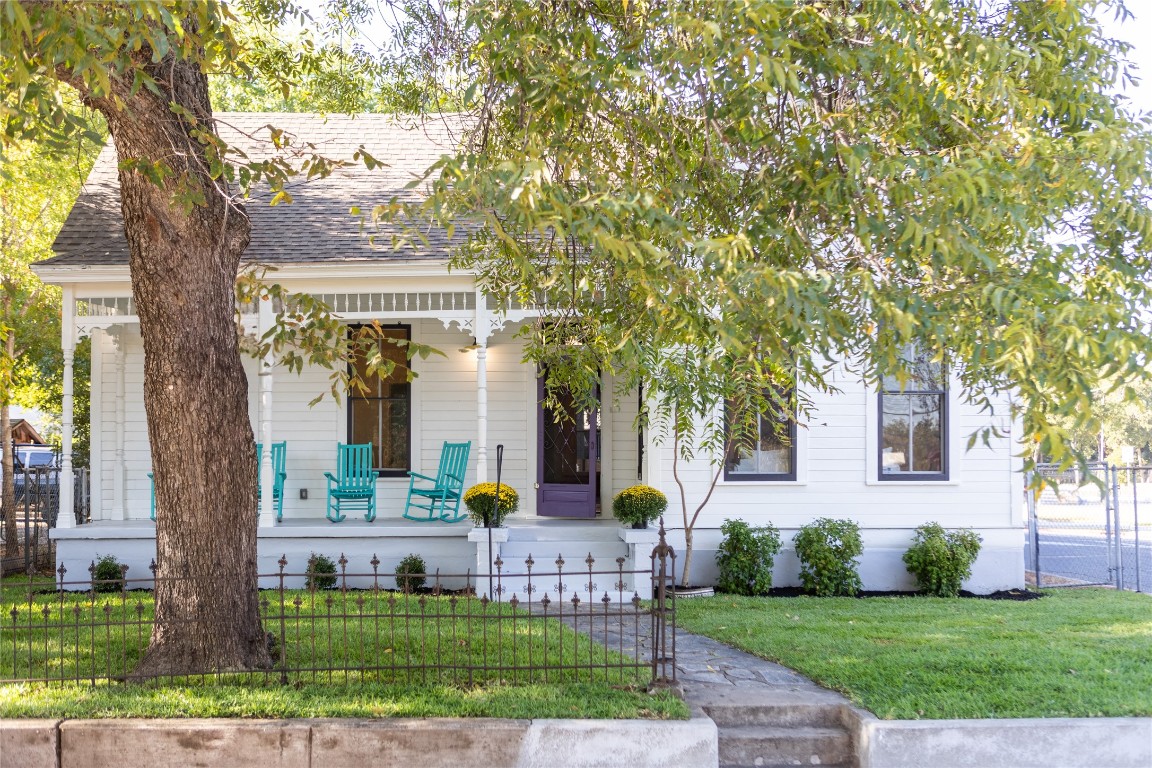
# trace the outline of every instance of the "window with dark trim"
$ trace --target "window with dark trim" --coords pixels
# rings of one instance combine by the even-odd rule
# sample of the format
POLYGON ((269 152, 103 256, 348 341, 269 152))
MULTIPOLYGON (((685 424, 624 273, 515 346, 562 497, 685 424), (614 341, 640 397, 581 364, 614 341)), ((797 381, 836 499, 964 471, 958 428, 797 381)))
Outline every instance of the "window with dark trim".
MULTIPOLYGON (((780 402, 793 404, 793 414, 784 413, 778 408, 760 415, 750 433, 744 439, 733 441, 725 458, 724 477, 725 481, 792 481, 796 479, 797 454, 796 449, 795 392, 792 387, 781 392, 780 402)), ((729 403, 725 416, 730 430, 734 407, 729 403)))
MULTIPOLYGON (((381 340, 377 346, 382 357, 397 364, 392 373, 386 377, 368 373, 365 355, 357 355, 352 362, 350 373, 357 375, 367 384, 366 392, 352 387, 348 397, 348 442, 356 444, 371 443, 373 447, 373 465, 383 477, 404 477, 411 467, 411 386, 407 376, 410 364, 406 357, 406 348, 381 340)), ((382 328, 383 335, 389 338, 410 340, 410 326, 393 326, 382 328)), ((349 333, 355 333, 357 328, 350 328, 349 333)))
POLYGON ((905 354, 910 374, 902 386, 896 376, 884 376, 878 396, 879 433, 879 479, 886 481, 915 480, 948 480, 947 438, 948 424, 946 370, 942 363, 934 361, 910 347, 905 354))

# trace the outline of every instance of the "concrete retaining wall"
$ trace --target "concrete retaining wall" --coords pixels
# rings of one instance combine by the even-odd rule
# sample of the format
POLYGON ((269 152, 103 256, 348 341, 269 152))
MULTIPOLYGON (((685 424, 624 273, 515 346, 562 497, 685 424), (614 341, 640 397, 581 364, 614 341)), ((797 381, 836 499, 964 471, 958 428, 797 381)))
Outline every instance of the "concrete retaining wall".
POLYGON ((423 768, 599 768, 668 768, 715 768, 718 761, 717 728, 709 718, 697 716, 688 721, 597 720, 404 719, 386 720, 263 720, 209 719, 167 720, 12 720, 0 722, 0 764, 6 768, 201 768, 309 768, 313 766, 419 766, 423 768))
POLYGON ((868 716, 859 718, 857 737, 860 768, 974 768, 1147 768, 1152 765, 1152 718, 1102 718, 887 721, 868 716))

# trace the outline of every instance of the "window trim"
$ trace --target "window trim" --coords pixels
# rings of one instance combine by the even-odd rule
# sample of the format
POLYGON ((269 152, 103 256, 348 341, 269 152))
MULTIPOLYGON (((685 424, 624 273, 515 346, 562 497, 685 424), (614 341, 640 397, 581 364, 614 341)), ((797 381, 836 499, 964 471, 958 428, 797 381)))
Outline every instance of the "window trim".
MULTIPOLYGON (((403 469, 391 468, 372 468, 377 474, 378 479, 388 479, 407 478, 413 467, 414 440, 413 427, 413 415, 415 399, 414 389, 410 381, 408 400, 406 432, 407 432, 409 466, 403 469)), ((352 402, 355 394, 349 392, 346 399, 345 414, 346 412, 345 440, 350 442, 353 431, 352 402)), ((413 338, 413 329, 411 324, 399 323, 380 324, 381 330, 404 330, 410 343, 413 338)), ((359 323, 347 325, 348 332, 351 333, 367 325, 359 323)), ((354 372, 353 365, 350 361, 347 366, 350 377, 354 372)), ((408 370, 413 370, 412 360, 408 360, 407 364, 408 370)))
POLYGON ((950 475, 951 463, 951 410, 950 406, 951 378, 949 373, 945 370, 943 388, 939 390, 903 390, 899 391, 885 390, 881 381, 875 396, 875 431, 874 454, 876 463, 875 478, 878 482, 888 483, 929 482, 948 482, 952 480, 950 475), (941 408, 941 472, 918 472, 914 471, 887 473, 883 471, 884 410, 882 401, 886 395, 902 396, 929 395, 939 397, 941 408))
MULTIPOLYGON (((731 473, 728 468, 728 454, 726 450, 721 458, 723 468, 721 481, 727 484, 758 483, 797 483, 799 479, 798 469, 799 461, 797 413, 795 410, 789 420, 788 439, 789 443, 791 471, 787 473, 731 473)), ((723 416, 725 423, 726 442, 730 426, 729 422, 727 405, 725 405, 723 416)), ((796 393, 795 382, 790 388, 795 399, 796 393)))

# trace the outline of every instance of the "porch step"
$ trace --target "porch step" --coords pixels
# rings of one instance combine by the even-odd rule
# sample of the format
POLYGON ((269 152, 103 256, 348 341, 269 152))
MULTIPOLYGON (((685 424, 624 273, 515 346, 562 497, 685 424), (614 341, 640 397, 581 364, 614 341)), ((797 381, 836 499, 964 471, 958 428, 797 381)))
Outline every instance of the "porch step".
POLYGON ((569 520, 549 520, 520 525, 512 523, 508 525, 509 542, 518 541, 557 542, 592 541, 621 543, 619 532, 621 526, 613 520, 592 520, 576 522, 569 520))
MULTIPOLYGON (((537 601, 546 594, 554 601, 559 596, 568 601, 575 594, 587 603, 590 592, 596 601, 607 593, 611 601, 630 600, 637 589, 631 573, 625 573, 623 583, 620 579, 617 559, 627 558, 628 547, 619 537, 619 526, 591 521, 585 523, 555 522, 548 521, 542 524, 509 527, 508 540, 501 545, 500 550, 505 577, 502 581, 506 597, 515 593, 521 601, 528 595, 530 600, 537 601), (532 571, 534 575, 531 586, 523 575, 526 571, 525 563, 530 556, 533 562, 532 571), (556 560, 563 558, 563 577, 558 579, 556 560), (590 555, 594 560, 590 577, 587 559, 590 555)), ((635 567, 625 561, 625 570, 635 567)))
POLYGON ((746 725, 721 728, 718 733, 719 761, 720 768, 733 768, 737 766, 756 766, 760 768, 776 768, 782 766, 851 766, 854 760, 851 741, 848 733, 840 727, 746 725))

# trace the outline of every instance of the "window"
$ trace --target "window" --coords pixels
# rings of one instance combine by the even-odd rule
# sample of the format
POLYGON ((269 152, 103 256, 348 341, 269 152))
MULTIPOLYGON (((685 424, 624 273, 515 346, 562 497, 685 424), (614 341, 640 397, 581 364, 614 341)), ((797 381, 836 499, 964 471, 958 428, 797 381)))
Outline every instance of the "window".
MULTIPOLYGON (((793 414, 769 411, 760 415, 751 433, 745 439, 733 442, 725 459, 724 476, 725 481, 796 481, 796 425, 793 405, 793 414)), ((794 404, 795 392, 790 388, 782 393, 780 401, 794 404)), ((726 418, 730 423, 734 409, 730 403, 726 411, 726 418)))
POLYGON ((902 387, 896 376, 884 376, 879 395, 879 480, 948 480, 946 443, 947 423, 947 399, 946 372, 943 365, 910 348, 904 356, 909 363, 909 377, 902 387))
MULTIPOLYGON (((363 392, 353 387, 348 396, 348 443, 373 444, 373 465, 383 476, 403 477, 410 468, 411 410, 411 389, 408 377, 409 362, 404 348, 382 340, 379 344, 380 356, 397 364, 390 376, 384 377, 368 374, 365 357, 358 355, 353 362, 353 372, 365 382, 367 390, 363 392)), ((411 331, 407 326, 383 328, 383 335, 388 338, 409 340, 411 331)))

